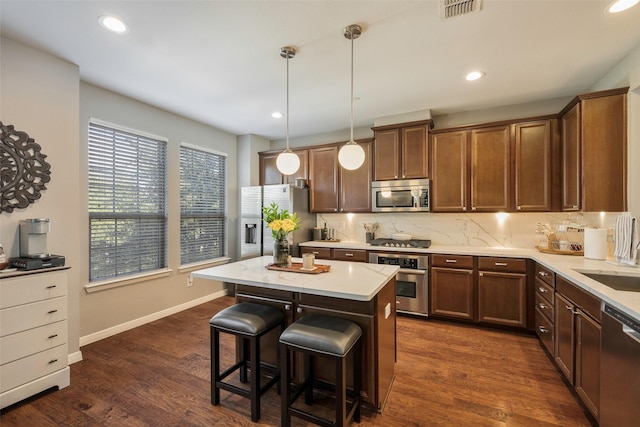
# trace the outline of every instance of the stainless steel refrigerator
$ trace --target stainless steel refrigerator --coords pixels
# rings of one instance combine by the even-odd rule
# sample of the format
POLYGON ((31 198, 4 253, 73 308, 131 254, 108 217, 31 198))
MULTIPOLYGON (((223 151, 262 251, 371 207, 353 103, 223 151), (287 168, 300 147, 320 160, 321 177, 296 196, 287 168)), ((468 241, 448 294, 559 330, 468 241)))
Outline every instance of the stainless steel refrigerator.
POLYGON ((312 240, 312 231, 316 224, 316 215, 309 212, 309 189, 296 187, 292 184, 255 186, 241 188, 241 226, 240 237, 241 259, 273 254, 273 240, 271 231, 262 220, 262 206, 269 206, 273 201, 282 209, 286 209, 291 213, 296 213, 300 220, 299 229, 289 234, 289 240, 291 247, 291 256, 300 257, 299 243, 312 240))

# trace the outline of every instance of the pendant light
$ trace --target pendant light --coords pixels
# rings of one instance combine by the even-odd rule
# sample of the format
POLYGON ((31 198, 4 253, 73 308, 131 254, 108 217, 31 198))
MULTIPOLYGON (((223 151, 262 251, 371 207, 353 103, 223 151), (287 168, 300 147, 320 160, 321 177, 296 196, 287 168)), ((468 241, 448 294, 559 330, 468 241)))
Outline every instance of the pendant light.
POLYGON ((354 121, 354 104, 353 81, 353 41, 359 37, 362 31, 360 26, 356 25, 351 25, 344 28, 343 36, 351 41, 351 105, 350 136, 350 141, 339 150, 338 158, 340 165, 344 168, 350 170, 358 169, 364 163, 365 157, 364 149, 354 141, 353 135, 354 121))
POLYGON ((289 46, 281 48, 280 52, 280 56, 286 59, 287 68, 286 83, 286 149, 276 157, 276 168, 284 175, 292 175, 300 168, 300 160, 298 156, 290 150, 289 145, 289 59, 295 58, 296 50, 292 47, 287 47, 289 46))

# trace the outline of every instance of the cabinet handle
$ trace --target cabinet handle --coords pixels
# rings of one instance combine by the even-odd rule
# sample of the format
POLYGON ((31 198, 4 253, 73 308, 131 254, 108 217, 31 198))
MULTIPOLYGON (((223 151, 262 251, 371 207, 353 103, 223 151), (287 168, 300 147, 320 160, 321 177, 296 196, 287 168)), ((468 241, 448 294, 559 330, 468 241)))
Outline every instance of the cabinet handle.
POLYGON ((543 277, 549 276, 548 275, 548 273, 544 271, 540 271, 538 274, 543 277))
POLYGON ((541 333, 547 333, 549 332, 548 329, 547 329, 543 326, 539 326, 538 328, 541 333))
POLYGON ((539 308, 541 309, 545 309, 548 307, 543 303, 539 303, 539 308))
POLYGON ((395 174, 394 179, 397 179, 399 177, 396 175, 395 174))
POLYGON ((503 262, 495 262, 495 266, 504 266, 504 267, 508 266, 508 264, 503 262))
POLYGON ((565 304, 565 308, 570 311, 573 311, 573 307, 566 305, 565 304))
POLYGON ((344 255, 347 257, 352 257, 355 255, 352 253, 345 253, 344 255))
POLYGON ((315 255, 319 255, 319 252, 317 251, 313 251, 310 253, 313 253, 315 255))
POLYGON ((57 334, 52 334, 54 335, 50 335, 48 338, 48 339, 52 339, 57 337, 59 335, 57 334))
POLYGON ((578 206, 577 205, 573 205, 572 208, 574 209, 578 209, 578 206))
POLYGON ((475 211, 477 209, 474 205, 471 209, 473 211, 475 211))
POLYGON ((290 311, 291 309, 291 305, 289 304, 285 304, 284 309, 285 307, 285 311, 290 311))
POLYGON ((51 360, 47 363, 51 364, 55 363, 59 360, 58 359, 54 359, 52 360, 51 360))
POLYGON ((340 211, 343 212, 344 210, 345 209, 341 208, 340 211))
POLYGON ((58 287, 55 285, 50 285, 46 287, 46 289, 50 289, 58 287))
POLYGON ((299 306, 296 310, 296 312, 300 314, 301 313, 303 312, 303 309, 300 307, 299 306))
POLYGON ((545 293, 549 291, 547 289, 543 287, 539 287, 538 289, 541 293, 545 293))
POLYGON ((457 260, 453 259, 446 259, 445 262, 448 263, 457 263, 457 260))
POLYGON ((333 212, 337 212, 338 209, 336 208, 332 209, 335 211, 333 212))
POLYGON ((518 210, 522 210, 522 207, 521 206, 517 206, 516 210, 517 209, 518 210))
POLYGON ((57 312, 59 310, 55 309, 53 310, 48 311, 47 315, 48 314, 53 314, 57 312))
POLYGON ((484 277, 484 273, 482 272, 480 272, 479 275, 480 277, 484 277))
POLYGON ((462 211, 467 211, 467 207, 465 206, 463 206, 462 209, 462 211))

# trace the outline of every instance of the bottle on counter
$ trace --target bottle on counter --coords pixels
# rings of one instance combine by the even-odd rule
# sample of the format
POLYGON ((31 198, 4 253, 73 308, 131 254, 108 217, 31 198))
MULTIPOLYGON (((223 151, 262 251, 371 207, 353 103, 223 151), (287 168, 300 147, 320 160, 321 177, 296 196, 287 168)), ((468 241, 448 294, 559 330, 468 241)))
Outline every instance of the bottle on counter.
POLYGON ((327 224, 325 221, 324 226, 324 228, 322 230, 321 239, 323 240, 327 240, 328 238, 328 231, 327 224))

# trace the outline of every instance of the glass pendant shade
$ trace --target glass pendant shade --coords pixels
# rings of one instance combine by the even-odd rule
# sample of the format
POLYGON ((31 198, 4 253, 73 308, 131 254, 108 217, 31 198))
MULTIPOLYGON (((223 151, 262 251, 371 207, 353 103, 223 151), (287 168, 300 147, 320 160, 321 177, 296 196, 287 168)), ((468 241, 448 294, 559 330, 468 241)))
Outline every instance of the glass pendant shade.
POLYGON ((276 163, 277 168, 282 174, 287 175, 291 175, 295 173, 299 169, 300 165, 300 160, 298 156, 290 150, 286 150, 277 156, 276 163))
POLYGON ((338 157, 339 162, 342 167, 349 170, 353 170, 357 169, 362 166, 365 160, 365 153, 363 148, 359 145, 353 141, 351 141, 340 148, 339 152, 338 157))

